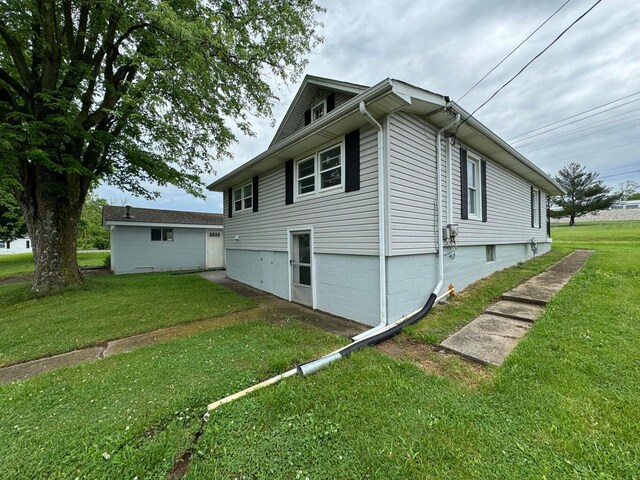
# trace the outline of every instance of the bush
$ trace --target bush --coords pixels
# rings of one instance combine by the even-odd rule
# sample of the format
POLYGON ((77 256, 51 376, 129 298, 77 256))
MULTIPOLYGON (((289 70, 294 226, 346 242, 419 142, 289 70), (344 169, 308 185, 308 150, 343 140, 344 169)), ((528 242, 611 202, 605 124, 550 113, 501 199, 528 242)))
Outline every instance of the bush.
POLYGON ((111 266, 111 255, 109 254, 107 254, 104 259, 103 264, 104 267, 106 268, 110 268, 111 266))

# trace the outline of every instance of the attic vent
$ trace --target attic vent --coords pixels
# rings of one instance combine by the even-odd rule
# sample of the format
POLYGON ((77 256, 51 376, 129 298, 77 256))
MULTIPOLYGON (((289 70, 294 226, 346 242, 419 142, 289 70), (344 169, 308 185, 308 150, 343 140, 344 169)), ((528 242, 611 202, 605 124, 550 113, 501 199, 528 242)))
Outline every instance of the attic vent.
POLYGON ((124 218, 128 218, 126 219, 132 218, 131 211, 131 206, 127 206, 129 205, 125 206, 125 213, 124 218))

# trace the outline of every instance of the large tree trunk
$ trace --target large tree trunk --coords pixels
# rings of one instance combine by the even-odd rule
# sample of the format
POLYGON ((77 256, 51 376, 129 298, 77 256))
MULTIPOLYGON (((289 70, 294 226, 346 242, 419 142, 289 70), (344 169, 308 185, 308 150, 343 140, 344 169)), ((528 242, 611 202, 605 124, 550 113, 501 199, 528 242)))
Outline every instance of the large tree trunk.
POLYGON ((82 276, 77 263, 77 237, 79 220, 86 193, 85 182, 79 177, 40 172, 34 175, 29 175, 24 189, 17 195, 23 211, 31 239, 35 268, 32 290, 37 292, 50 293, 82 283, 82 276))

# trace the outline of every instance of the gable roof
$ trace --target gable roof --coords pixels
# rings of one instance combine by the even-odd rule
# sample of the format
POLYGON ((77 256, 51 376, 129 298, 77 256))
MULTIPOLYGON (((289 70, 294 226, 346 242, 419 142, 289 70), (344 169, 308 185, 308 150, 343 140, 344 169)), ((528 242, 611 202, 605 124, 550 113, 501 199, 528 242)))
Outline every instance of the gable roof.
POLYGON ((125 216, 127 207, 123 206, 103 206, 103 225, 137 225, 142 224, 165 225, 206 226, 222 226, 223 222, 223 215, 212 213, 166 210, 130 207, 130 217, 125 216))
POLYGON ((469 147, 486 156, 525 179, 533 185, 552 195, 564 194, 564 189, 552 178, 465 110, 447 97, 415 86, 399 80, 388 78, 366 89, 319 119, 299 129, 272 145, 264 152, 210 184, 207 188, 213 191, 223 191, 255 176, 269 171, 281 165, 286 161, 316 148, 330 140, 354 130, 370 125, 367 119, 360 111, 360 105, 363 101, 367 110, 375 119, 385 115, 399 110, 427 117, 429 122, 437 128, 441 128, 449 124, 458 113, 465 121, 457 131, 456 138, 469 147))
POLYGON ((271 147, 290 134, 291 134, 297 125, 298 117, 303 117, 305 111, 313 100, 319 88, 320 89, 333 92, 339 92, 354 96, 366 91, 369 87, 362 85, 326 78, 309 75, 306 75, 303 81, 276 132, 269 146, 271 147))

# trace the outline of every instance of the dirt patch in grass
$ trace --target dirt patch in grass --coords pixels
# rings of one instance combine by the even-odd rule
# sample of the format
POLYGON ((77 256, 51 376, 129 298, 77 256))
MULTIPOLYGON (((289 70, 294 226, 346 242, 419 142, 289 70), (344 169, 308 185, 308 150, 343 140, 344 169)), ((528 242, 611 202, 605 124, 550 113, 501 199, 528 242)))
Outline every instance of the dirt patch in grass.
POLYGON ((495 371, 492 367, 481 365, 458 356, 435 346, 416 341, 404 334, 379 344, 376 348, 380 351, 396 359, 412 362, 423 370, 441 377, 449 378, 471 389, 476 389, 492 379, 495 371))

